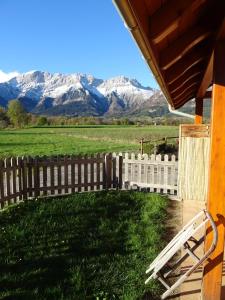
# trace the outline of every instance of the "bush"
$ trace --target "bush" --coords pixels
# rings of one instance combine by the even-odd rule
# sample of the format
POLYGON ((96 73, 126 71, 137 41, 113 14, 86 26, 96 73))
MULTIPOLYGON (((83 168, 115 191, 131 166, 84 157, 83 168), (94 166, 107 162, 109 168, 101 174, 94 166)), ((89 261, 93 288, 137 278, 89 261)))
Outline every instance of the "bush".
POLYGON ((37 126, 43 126, 48 125, 48 119, 44 116, 40 116, 39 118, 38 116, 37 122, 37 126))
POLYGON ((22 105, 19 100, 11 100, 10 102, 9 100, 8 107, 7 115, 9 118, 11 123, 16 127, 23 127, 23 126, 28 124, 28 116, 22 105))
POLYGON ((0 106, 0 128, 2 129, 8 127, 8 126, 10 123, 9 119, 7 115, 7 113, 5 109, 6 108, 4 108, 0 106))

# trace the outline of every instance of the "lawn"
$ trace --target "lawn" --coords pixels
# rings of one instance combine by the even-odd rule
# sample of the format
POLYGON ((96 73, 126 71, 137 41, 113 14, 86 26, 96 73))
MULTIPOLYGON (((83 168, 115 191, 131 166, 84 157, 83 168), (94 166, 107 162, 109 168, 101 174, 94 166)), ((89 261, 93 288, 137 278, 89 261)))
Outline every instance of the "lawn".
POLYGON ((101 152, 138 151, 140 146, 138 142, 142 137, 148 140, 152 140, 170 136, 178 136, 178 127, 174 126, 146 126, 142 127, 130 126, 79 126, 75 127, 60 127, 32 128, 16 130, 0 130, 0 157, 30 155, 46 155, 69 154, 77 154, 81 153, 90 154, 101 152))
POLYGON ((74 194, 66 197, 37 200, 15 205, 0 212, 0 265, 1 269, 0 278, 0 299, 23 300, 29 299, 36 300, 48 299, 55 300, 61 299, 80 300, 89 299, 108 300, 117 299, 128 300, 143 299, 143 296, 148 294, 149 299, 157 299, 161 288, 153 282, 146 287, 143 282, 146 278, 145 269, 165 244, 165 228, 166 210, 168 202, 165 198, 155 194, 119 191, 74 194))

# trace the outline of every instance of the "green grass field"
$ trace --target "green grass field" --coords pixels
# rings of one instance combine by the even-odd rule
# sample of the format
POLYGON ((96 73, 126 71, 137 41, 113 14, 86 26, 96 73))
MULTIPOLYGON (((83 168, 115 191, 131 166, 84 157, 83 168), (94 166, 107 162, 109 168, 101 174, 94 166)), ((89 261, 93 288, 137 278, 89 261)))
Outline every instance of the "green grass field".
POLYGON ((66 197, 38 200, 14 205, 0 212, 0 299, 23 300, 51 300, 82 300, 87 299, 110 300, 114 299, 127 300, 141 299, 143 295, 148 295, 150 300, 157 299, 161 288, 153 282, 149 286, 144 285, 146 268, 165 244, 165 229, 166 211, 168 203, 167 199, 155 194, 119 191, 112 191, 108 192, 98 192, 76 194, 66 197))
POLYGON ((30 155, 46 155, 69 154, 73 154, 84 153, 88 154, 100 152, 138 151, 139 147, 138 141, 143 137, 148 140, 152 140, 162 138, 168 136, 178 136, 178 127, 174 126, 146 126, 142 127, 130 126, 80 126, 78 127, 60 127, 32 128, 16 130, 0 130, 0 157, 30 155))

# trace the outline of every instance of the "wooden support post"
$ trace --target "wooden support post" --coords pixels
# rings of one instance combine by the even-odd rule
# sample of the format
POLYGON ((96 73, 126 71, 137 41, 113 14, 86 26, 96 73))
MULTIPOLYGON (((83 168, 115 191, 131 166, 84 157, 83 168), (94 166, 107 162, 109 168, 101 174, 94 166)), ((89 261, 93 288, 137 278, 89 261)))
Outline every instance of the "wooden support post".
MULTIPOLYGON (((217 225, 218 231, 218 245, 205 266, 204 271, 202 298, 205 300, 217 300, 224 299, 221 294, 222 272, 224 248, 225 226, 225 182, 224 178, 225 170, 225 54, 225 42, 218 42, 215 48, 214 54, 213 81, 211 125, 211 140, 210 157, 208 201, 207 206, 217 225)), ((208 227, 206 234, 205 248, 208 249, 212 239, 212 233, 208 227)))
POLYGON ((195 114, 195 124, 202 124, 203 122, 203 98, 196 98, 195 114))

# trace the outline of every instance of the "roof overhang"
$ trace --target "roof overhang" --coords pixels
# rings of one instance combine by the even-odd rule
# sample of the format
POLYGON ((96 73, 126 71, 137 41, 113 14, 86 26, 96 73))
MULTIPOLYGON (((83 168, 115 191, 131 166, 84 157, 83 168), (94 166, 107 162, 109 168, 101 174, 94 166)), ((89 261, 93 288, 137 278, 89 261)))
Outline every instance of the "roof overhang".
POLYGON ((113 0, 121 15, 142 53, 147 63, 151 69, 168 102, 173 108, 177 109, 193 98, 204 98, 207 88, 212 84, 213 51, 217 40, 224 36, 225 30, 225 0, 188 0, 184 1, 170 0, 113 0))

